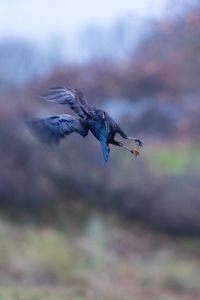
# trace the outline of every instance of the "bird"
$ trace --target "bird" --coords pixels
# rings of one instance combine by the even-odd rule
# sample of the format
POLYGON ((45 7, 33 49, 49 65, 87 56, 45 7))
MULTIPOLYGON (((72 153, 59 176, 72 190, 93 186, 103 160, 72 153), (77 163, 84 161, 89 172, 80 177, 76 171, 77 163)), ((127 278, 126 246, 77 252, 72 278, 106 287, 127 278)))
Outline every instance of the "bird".
POLYGON ((73 115, 66 114, 56 115, 45 118, 34 118, 27 122, 30 129, 37 137, 40 141, 49 145, 58 144, 60 140, 75 132, 84 137, 86 137, 90 131, 99 142, 101 146, 103 157, 105 163, 108 161, 110 152, 110 144, 123 148, 136 156, 140 154, 138 148, 143 147, 143 143, 140 139, 128 136, 113 119, 108 113, 101 109, 97 108, 93 105, 89 104, 81 90, 74 88, 75 89, 61 86, 52 87, 45 93, 38 97, 49 102, 53 102, 64 105, 68 105, 75 114, 73 115), (133 140, 137 146, 131 149, 130 149, 120 142, 115 139, 115 134, 119 134, 123 138, 127 140, 133 140))

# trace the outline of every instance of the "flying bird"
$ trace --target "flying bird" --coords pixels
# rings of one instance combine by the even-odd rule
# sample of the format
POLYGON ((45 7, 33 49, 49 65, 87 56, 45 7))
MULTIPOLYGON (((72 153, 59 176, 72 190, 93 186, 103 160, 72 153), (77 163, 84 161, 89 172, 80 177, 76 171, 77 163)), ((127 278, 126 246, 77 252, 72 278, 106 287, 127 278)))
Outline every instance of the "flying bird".
POLYGON ((125 149, 130 152, 135 156, 139 155, 138 148, 143 146, 142 141, 137 138, 127 136, 117 123, 113 120, 109 114, 102 110, 95 107, 95 106, 88 103, 83 94, 79 89, 72 89, 64 87, 52 87, 44 94, 39 97, 50 102, 54 102, 65 105, 69 105, 76 115, 63 114, 40 119, 36 118, 28 122, 29 127, 34 134, 38 137, 40 141, 50 145, 59 143, 62 138, 74 132, 78 133, 83 137, 87 136, 89 131, 91 131, 95 138, 100 141, 104 161, 108 162, 110 150, 109 145, 111 144, 125 149), (132 149, 127 148, 123 143, 115 140, 115 135, 118 133, 123 138, 127 140, 133 140, 137 146, 132 149))

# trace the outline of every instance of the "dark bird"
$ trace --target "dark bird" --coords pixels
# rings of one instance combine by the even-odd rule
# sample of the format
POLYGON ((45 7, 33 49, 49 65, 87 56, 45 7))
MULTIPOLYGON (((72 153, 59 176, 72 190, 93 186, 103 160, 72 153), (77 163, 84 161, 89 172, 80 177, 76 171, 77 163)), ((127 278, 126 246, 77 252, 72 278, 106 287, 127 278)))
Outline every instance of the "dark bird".
POLYGON ((39 97, 50 102, 54 102, 65 105, 69 105, 71 109, 75 112, 77 116, 73 115, 64 114, 41 119, 32 119, 28 124, 33 133, 40 139, 40 141, 50 145, 53 144, 58 144, 61 139, 74 132, 78 133, 83 137, 87 136, 88 132, 91 131, 94 136, 98 139, 101 145, 104 161, 108 161, 110 149, 109 144, 121 147, 127 150, 136 156, 140 153, 137 148, 129 149, 122 143, 113 139, 117 133, 125 139, 132 140, 135 142, 137 147, 142 147, 143 143, 139 139, 127 136, 115 121, 104 111, 88 103, 83 94, 79 89, 73 89, 62 87, 53 87, 48 90, 48 92, 39 97))

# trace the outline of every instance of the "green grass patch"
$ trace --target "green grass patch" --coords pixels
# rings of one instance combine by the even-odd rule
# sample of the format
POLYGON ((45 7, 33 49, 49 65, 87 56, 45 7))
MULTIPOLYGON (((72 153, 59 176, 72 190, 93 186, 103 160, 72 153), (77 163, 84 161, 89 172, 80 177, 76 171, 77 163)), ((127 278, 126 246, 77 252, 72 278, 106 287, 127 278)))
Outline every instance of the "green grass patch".
POLYGON ((86 299, 80 292, 78 289, 73 289, 75 290, 64 288, 24 288, 14 288, 0 287, 0 300, 56 300, 82 300, 86 299))
POLYGON ((156 147, 148 146, 145 150, 145 155, 150 162, 152 167, 163 172, 177 174, 182 173, 190 169, 200 169, 200 146, 188 145, 162 145, 160 146, 154 146, 156 147))
POLYGON ((14 225, 4 221, 0 220, 0 300, 86 300, 91 299, 116 300, 145 299, 152 300, 163 299, 182 300, 184 295, 189 299, 200 299, 200 275, 199 270, 200 262, 198 254, 199 243, 197 239, 181 238, 175 240, 166 236, 153 233, 141 228, 124 226, 113 219, 94 213, 89 215, 86 222, 76 228, 76 224, 72 222, 70 228, 67 224, 60 229, 55 227, 40 227, 14 225), (194 294, 197 298, 191 298, 194 294))

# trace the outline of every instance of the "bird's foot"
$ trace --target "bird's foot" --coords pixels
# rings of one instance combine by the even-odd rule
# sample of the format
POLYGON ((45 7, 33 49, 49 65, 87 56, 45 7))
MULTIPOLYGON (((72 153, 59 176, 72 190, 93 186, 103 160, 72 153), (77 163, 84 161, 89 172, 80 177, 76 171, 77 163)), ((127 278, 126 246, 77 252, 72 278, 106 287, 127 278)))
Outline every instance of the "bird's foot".
POLYGON ((133 140, 138 148, 139 148, 143 147, 143 142, 139 139, 132 137, 127 137, 128 140, 133 140))
POLYGON ((143 142, 141 140, 137 139, 135 139, 136 146, 139 148, 143 147, 143 142))
POLYGON ((136 158, 140 153, 138 149, 134 147, 132 150, 131 148, 131 152, 136 158))

